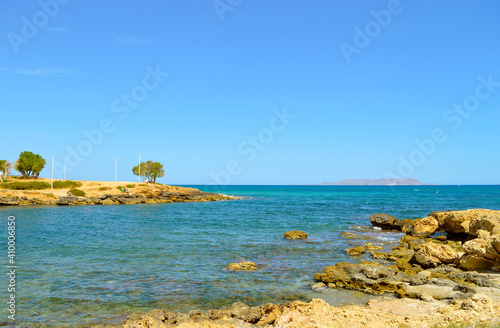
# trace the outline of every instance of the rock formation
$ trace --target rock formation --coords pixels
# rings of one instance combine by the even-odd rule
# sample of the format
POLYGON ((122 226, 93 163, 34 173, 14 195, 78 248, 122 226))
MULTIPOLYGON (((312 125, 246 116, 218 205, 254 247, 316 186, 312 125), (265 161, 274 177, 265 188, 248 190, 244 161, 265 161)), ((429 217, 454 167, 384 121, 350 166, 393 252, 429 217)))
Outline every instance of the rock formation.
POLYGON ((285 232, 284 237, 286 239, 307 239, 308 235, 308 234, 302 231, 296 230, 292 231, 289 231, 285 232))
POLYGON ((227 270, 234 271, 253 271, 258 269, 257 265, 253 262, 249 261, 245 261, 238 263, 234 263, 234 262, 227 266, 227 270))

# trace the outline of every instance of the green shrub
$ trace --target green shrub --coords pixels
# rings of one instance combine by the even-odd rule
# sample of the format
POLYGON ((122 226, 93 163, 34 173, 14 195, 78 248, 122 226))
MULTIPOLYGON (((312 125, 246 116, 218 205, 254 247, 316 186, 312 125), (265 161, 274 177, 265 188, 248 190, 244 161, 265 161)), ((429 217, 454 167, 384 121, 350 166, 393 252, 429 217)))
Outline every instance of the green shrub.
POLYGON ((57 189, 66 188, 73 188, 82 186, 82 184, 81 182, 66 180, 64 181, 54 181, 53 183, 53 187, 57 189))
POLYGON ((139 184, 139 186, 146 186, 146 184, 139 184))
POLYGON ((125 190, 126 189, 122 186, 117 186, 116 189, 117 189, 124 192, 125 190), (123 191, 122 189, 123 187, 123 191))
POLYGON ((55 198, 55 195, 51 193, 50 193, 46 195, 48 196, 47 197, 51 198, 55 198))
POLYGON ((112 188, 106 187, 100 187, 99 190, 102 191, 109 190, 112 188))
POLYGON ((17 190, 41 190, 46 189, 51 187, 51 184, 47 183, 48 182, 37 181, 23 182, 17 181, 15 182, 2 183, 1 182, 0 187, 4 189, 17 190))
POLYGON ((126 185, 127 188, 134 188, 135 186, 131 184, 126 185))
POLYGON ((85 196, 85 192, 81 190, 77 189, 71 189, 69 192, 73 195, 71 196, 76 196, 83 197, 85 196))

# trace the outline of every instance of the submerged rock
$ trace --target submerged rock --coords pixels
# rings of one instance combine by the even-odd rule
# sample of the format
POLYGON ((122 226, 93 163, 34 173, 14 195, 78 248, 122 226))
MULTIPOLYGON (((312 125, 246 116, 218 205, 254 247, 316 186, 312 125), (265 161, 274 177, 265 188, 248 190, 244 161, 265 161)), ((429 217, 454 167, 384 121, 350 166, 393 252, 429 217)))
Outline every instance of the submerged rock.
POLYGON ((369 242, 368 242, 364 245, 364 249, 366 249, 368 251, 376 251, 383 250, 383 247, 381 246, 376 246, 369 242))
POLYGON ((257 265, 253 262, 249 261, 243 261, 245 262, 236 263, 234 262, 227 266, 227 269, 231 271, 253 271, 258 269, 257 265))
POLYGON ((363 255, 366 251, 366 249, 364 247, 360 246, 355 246, 349 249, 345 249, 348 255, 352 256, 356 256, 363 255))
POLYGON ((285 232, 284 237, 286 239, 307 239, 308 235, 308 234, 302 231, 294 230, 296 231, 289 231, 285 232))

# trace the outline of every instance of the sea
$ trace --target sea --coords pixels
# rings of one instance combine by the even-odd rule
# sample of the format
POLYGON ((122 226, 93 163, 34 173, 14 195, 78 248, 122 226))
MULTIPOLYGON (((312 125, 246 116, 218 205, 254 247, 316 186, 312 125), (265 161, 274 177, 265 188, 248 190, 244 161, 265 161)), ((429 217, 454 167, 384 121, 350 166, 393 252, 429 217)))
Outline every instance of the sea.
POLYGON ((311 290, 315 273, 324 272, 324 267, 341 262, 356 262, 370 259, 369 253, 359 257, 349 257, 344 249, 370 242, 389 250, 398 243, 402 233, 381 231, 370 227, 369 216, 376 213, 386 213, 402 219, 425 217, 430 211, 481 208, 500 210, 500 186, 421 186, 190 186, 205 191, 247 197, 240 200, 216 202, 98 206, 56 206, 0 207, 1 264, 0 281, 0 326, 25 327, 84 327, 99 323, 120 324, 128 314, 159 308, 182 312, 225 307, 239 301, 254 306, 270 302, 274 303, 321 298, 333 305, 346 303, 363 304, 374 296, 359 292, 324 288, 311 290), (246 260, 255 262, 260 268, 254 272, 235 272, 224 270, 228 264, 246 260), (308 233, 308 240, 285 240, 282 235, 289 230, 300 230, 308 233), (8 223, 15 221, 15 251, 8 253, 8 223), (15 321, 8 318, 11 309, 14 298, 15 321), (350 232, 354 239, 346 239, 344 232, 350 232), (15 291, 7 291, 13 283, 15 291))

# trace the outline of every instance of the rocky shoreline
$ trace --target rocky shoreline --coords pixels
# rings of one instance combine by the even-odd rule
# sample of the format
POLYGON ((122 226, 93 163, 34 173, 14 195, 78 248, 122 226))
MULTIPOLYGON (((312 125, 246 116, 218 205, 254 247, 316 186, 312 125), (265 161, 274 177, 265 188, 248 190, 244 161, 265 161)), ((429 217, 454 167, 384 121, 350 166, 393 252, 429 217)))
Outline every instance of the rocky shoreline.
MULTIPOLYGON (((311 287, 317 290, 323 288, 344 288, 377 295, 391 293, 399 298, 375 297, 366 306, 348 305, 335 307, 315 298, 309 302, 296 301, 280 304, 266 304, 259 307, 250 307, 242 303, 235 303, 230 308, 210 310, 206 312, 192 311, 186 314, 157 310, 129 315, 122 325, 114 326, 101 325, 96 327, 104 328, 161 327, 373 327, 421 327, 444 326, 451 323, 473 325, 480 324, 484 327, 500 325, 500 241, 500 211, 472 209, 464 211, 450 211, 432 212, 425 218, 401 220, 386 214, 371 215, 370 221, 376 229, 400 231, 406 233, 400 240, 400 246, 396 246, 389 252, 379 252, 380 247, 367 243, 346 250, 350 256, 365 256, 369 254, 373 261, 360 261, 356 263, 341 262, 324 268, 324 273, 317 273, 314 278, 318 282, 311 287), (390 264, 384 266, 380 261, 390 264)), ((285 234, 285 238, 292 238, 296 235, 305 240, 308 235, 298 230, 285 234)), ((346 234, 345 238, 353 239, 352 234, 346 234)), ((259 269, 252 266, 251 270, 259 269)))
POLYGON ((120 191, 115 186, 109 187, 103 187, 104 183, 96 182, 84 182, 85 197, 67 196, 69 189, 56 190, 52 191, 24 191, 0 190, 0 206, 19 206, 42 205, 64 206, 81 205, 116 205, 139 204, 162 203, 189 202, 199 202, 218 201, 242 199, 242 197, 231 196, 214 193, 203 192, 197 189, 163 185, 159 184, 127 184, 133 188, 133 192, 128 193, 120 191), (60 194, 52 194, 58 191, 60 194))
POLYGON ((187 194, 174 192, 163 192, 159 195, 146 197, 136 194, 119 194, 121 195, 105 194, 94 197, 61 196, 56 199, 51 199, 45 200, 37 197, 29 198, 25 196, 18 197, 18 196, 0 198, 0 206, 16 206, 39 205, 109 205, 132 204, 159 203, 192 202, 200 202, 217 201, 241 199, 240 197, 221 195, 213 193, 200 192, 202 191, 187 194))

